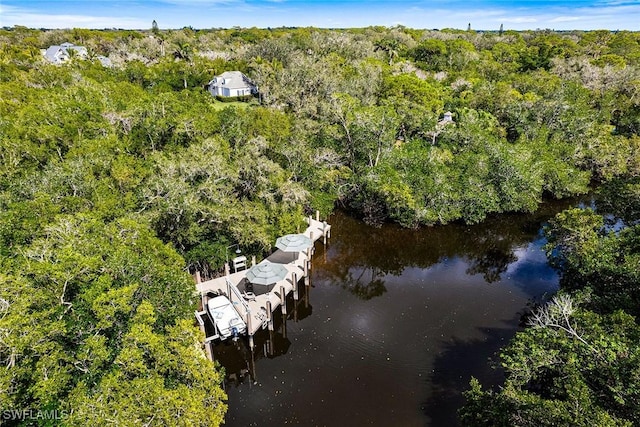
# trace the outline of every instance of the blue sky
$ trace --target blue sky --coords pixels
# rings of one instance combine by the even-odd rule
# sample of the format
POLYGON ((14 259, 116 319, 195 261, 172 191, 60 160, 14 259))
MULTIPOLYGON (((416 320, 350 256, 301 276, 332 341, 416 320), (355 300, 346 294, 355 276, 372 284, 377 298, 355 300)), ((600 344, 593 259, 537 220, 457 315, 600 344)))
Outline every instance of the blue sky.
POLYGON ((155 18, 161 29, 187 27, 204 28, 304 26, 329 27, 360 27, 374 25, 394 26, 401 25, 416 28, 453 28, 466 29, 469 22, 474 29, 497 30, 502 23, 505 29, 519 30, 545 28, 560 30, 575 29, 623 29, 640 31, 640 0, 529 0, 447 0, 416 1, 408 0, 375 1, 355 0, 346 1, 324 0, 74 0, 0 0, 0 27, 19 25, 40 28, 111 28, 148 29, 155 18))

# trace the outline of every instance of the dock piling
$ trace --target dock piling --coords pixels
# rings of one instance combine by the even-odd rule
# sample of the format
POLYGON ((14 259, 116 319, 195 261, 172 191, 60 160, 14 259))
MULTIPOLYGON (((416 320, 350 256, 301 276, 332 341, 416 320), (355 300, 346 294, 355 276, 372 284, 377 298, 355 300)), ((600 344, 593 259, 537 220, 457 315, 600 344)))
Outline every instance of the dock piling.
POLYGON ((212 345, 213 347, 213 343, 211 341, 209 342, 205 342, 205 351, 206 355, 209 360, 214 361, 213 350, 212 345))
POLYGON ((307 286, 308 287, 310 283, 309 282, 309 261, 306 261, 304 264, 304 274, 305 286, 307 286))
POLYGON ((275 334, 273 330, 270 330, 269 335, 269 339, 267 342, 267 351, 269 356, 273 356, 274 352, 274 350, 275 334))
MULTIPOLYGON (((252 330, 254 329, 251 329, 251 313, 247 313, 247 331, 253 331, 252 330)), ((253 334, 250 332, 249 333, 249 347, 251 347, 251 351, 253 351, 253 334)))
POLYGON ((311 287, 307 287, 306 290, 304 297, 305 310, 309 308, 310 300, 309 294, 310 288, 311 287))
POLYGON ((323 243, 326 247, 328 237, 327 226, 327 222, 325 221, 323 221, 323 243))
POLYGON ((281 298, 281 302, 282 313, 285 318, 287 313, 286 300, 286 295, 284 286, 281 286, 280 288, 281 298))
POLYGON ((271 301, 267 301, 266 304, 267 315, 268 323, 268 327, 270 331, 273 331, 274 329, 273 313, 271 301))
POLYGON ((294 272, 292 272, 292 278, 293 292, 294 300, 297 301, 298 299, 298 283, 297 274, 294 272))

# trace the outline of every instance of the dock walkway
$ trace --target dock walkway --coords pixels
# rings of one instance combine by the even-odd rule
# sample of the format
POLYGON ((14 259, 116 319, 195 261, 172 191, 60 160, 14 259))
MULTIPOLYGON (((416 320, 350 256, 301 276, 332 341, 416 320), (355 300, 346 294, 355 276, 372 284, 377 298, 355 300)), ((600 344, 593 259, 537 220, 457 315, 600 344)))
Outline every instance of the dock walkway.
MULTIPOLYGON (((253 337, 256 332, 267 327, 273 331, 273 314, 277 308, 281 307, 282 313, 286 316, 286 297, 293 292, 294 301, 298 301, 299 283, 303 278, 306 286, 309 286, 309 272, 313 250, 313 246, 305 252, 285 252, 278 249, 266 258, 271 262, 281 264, 288 270, 287 277, 271 286, 253 285, 251 289, 246 278, 247 270, 238 271, 224 276, 197 283, 196 288, 201 297, 203 310, 194 314, 204 332, 204 322, 201 316, 206 316, 206 310, 207 302, 212 295, 225 295, 232 303, 236 311, 246 323, 250 346, 253 349, 253 337)), ((330 237, 331 226, 324 221, 319 221, 319 215, 316 211, 316 219, 310 216, 304 219, 309 224, 303 234, 310 238, 313 243, 321 239, 325 245, 330 237)), ((210 357, 212 353, 210 345, 218 336, 211 336, 205 338, 205 348, 210 357)))

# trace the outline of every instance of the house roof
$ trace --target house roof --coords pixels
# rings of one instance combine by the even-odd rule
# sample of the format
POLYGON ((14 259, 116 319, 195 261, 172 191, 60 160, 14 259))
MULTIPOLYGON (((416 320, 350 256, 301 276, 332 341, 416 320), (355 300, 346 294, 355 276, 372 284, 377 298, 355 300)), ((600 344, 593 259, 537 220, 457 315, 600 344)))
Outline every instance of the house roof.
POLYGON ((209 83, 210 85, 232 89, 237 89, 250 87, 254 86, 248 77, 239 71, 227 71, 216 77, 209 83))
POLYGON ((83 55, 87 54, 87 50, 86 47, 82 46, 71 46, 66 48, 68 49, 66 50, 74 50, 79 53, 77 54, 83 55))
POLYGON ((99 55, 95 58, 100 62, 102 66, 107 67, 111 67, 112 65, 110 58, 100 55, 99 55))
POLYGON ((50 46, 46 51, 44 55, 47 59, 53 62, 57 62, 58 60, 56 56, 61 49, 61 47, 56 45, 54 46, 50 46))
POLYGON ((65 42, 60 45, 52 45, 46 50, 44 55, 46 59, 52 62, 57 63, 61 62, 60 58, 63 56, 68 56, 68 50, 72 50, 76 51, 78 55, 83 56, 87 54, 87 49, 83 46, 76 46, 69 42, 65 42))

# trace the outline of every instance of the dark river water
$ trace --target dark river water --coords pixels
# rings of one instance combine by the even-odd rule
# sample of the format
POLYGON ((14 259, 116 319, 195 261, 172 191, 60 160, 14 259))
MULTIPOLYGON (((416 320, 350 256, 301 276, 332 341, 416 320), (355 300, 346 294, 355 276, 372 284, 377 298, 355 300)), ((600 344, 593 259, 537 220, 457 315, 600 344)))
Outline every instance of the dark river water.
POLYGON ((532 215, 501 215, 474 226, 457 224, 409 231, 392 225, 374 229, 340 212, 331 215, 332 236, 326 248, 320 242, 316 243, 309 292, 295 305, 289 300, 288 319, 278 318, 275 332, 263 331, 256 338, 256 351, 252 355, 245 340, 217 344, 214 357, 225 367, 229 409, 226 418, 227 426, 275 426, 292 425, 315 426, 457 426, 456 411, 464 401, 462 394, 473 375, 485 385, 500 384, 503 372, 493 367, 497 352, 518 330, 520 318, 530 304, 557 290, 558 276, 547 264, 543 248, 542 225, 554 214, 577 203, 573 201, 548 203, 532 215))

